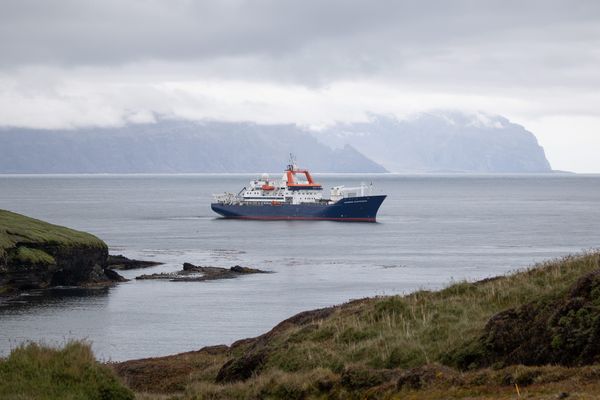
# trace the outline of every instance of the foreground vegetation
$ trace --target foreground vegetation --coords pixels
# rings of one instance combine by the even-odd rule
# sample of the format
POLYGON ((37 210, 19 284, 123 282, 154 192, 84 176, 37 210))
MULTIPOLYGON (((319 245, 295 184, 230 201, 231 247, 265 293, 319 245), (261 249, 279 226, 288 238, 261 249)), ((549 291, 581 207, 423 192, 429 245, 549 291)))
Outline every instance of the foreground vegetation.
MULTIPOLYGON (((440 291, 421 291, 405 296, 390 296, 359 300, 338 306, 301 313, 281 323, 263 336, 239 341, 230 346, 216 346, 172 356, 115 363, 110 366, 140 399, 336 399, 504 399, 527 398, 554 399, 593 399, 600 391, 600 254, 595 252, 548 262, 514 274, 473 283, 460 282, 440 291)), ((92 397, 104 390, 114 390, 115 396, 130 396, 106 368, 96 365, 87 346, 70 344, 60 352, 31 345, 15 350, 8 359, 0 362, 0 383, 0 396, 10 393, 21 393, 8 398, 70 398, 92 397), (64 360, 71 353, 77 354, 78 367, 71 367, 73 361, 47 362, 54 357, 64 360), (47 365, 42 368, 16 367, 23 358, 26 365, 47 365), (49 388, 38 392, 23 392, 30 387, 49 388), (52 380, 60 383, 59 387, 50 390, 52 380)))
POLYGON ((170 357, 131 361, 115 365, 115 370, 138 392, 176 395, 185 398, 392 398, 494 398, 515 398, 518 392, 557 397, 562 391, 578 392, 581 398, 599 389, 600 367, 595 366, 600 350, 590 345, 600 332, 600 279, 595 271, 600 270, 600 253, 591 253, 545 263, 522 272, 474 283, 460 282, 440 291, 420 291, 407 296, 380 297, 355 301, 339 306, 302 313, 283 322, 264 335, 234 343, 231 347, 219 346, 170 357))
POLYGON ((35 344, 23 345, 13 350, 8 358, 0 360, 0 398, 8 400, 35 399, 54 399, 127 400, 135 398, 133 393, 123 385, 110 368, 97 362, 88 344, 77 342, 69 342, 61 350, 35 344))

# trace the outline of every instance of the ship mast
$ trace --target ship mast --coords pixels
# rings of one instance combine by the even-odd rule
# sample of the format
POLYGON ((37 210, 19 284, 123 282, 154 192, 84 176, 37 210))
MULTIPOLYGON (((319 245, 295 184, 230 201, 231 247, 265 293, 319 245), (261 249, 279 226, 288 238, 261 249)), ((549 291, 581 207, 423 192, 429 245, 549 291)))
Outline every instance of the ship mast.
POLYGON ((297 170, 296 159, 293 153, 289 153, 290 158, 289 159, 289 163, 286 170, 293 171, 297 170))

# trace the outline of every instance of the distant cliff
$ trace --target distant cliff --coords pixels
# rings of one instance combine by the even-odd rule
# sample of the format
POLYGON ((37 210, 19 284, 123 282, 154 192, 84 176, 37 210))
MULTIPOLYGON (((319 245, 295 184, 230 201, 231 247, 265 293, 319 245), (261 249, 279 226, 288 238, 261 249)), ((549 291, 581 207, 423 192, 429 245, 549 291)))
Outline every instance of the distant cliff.
POLYGON ((290 152, 294 153, 302 165, 316 172, 387 172, 382 166, 369 159, 351 146, 341 146, 337 149, 333 149, 319 141, 304 130, 294 125, 260 125, 251 123, 201 122, 163 120, 153 124, 137 124, 116 128, 91 128, 72 130, 42 130, 19 128, 0 128, 0 173, 182 173, 205 172, 273 172, 282 170, 288 161, 290 152))
POLYGON ((550 172, 551 168, 543 149, 538 143, 536 137, 522 126, 513 123, 501 116, 491 116, 483 114, 466 114, 455 112, 421 113, 403 120, 373 114, 368 122, 337 124, 322 132, 314 133, 321 141, 332 146, 351 145, 392 172, 464 172, 487 173, 527 173, 550 172))

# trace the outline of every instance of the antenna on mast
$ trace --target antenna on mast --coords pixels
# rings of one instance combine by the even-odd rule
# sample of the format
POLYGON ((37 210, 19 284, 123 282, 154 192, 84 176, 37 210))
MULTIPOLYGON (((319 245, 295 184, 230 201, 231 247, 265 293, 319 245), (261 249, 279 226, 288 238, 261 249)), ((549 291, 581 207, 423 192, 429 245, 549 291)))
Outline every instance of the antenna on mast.
POLYGON ((296 159, 293 153, 289 153, 289 161, 288 170, 293 171, 297 169, 296 163, 296 159))

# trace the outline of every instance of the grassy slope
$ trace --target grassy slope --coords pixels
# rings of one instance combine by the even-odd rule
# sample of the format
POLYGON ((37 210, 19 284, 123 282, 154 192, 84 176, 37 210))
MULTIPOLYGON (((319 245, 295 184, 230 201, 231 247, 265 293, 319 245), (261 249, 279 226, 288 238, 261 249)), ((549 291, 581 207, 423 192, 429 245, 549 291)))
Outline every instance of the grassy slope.
POLYGON ((457 283, 441 291, 432 292, 422 291, 406 296, 394 296, 351 303, 339 308, 333 315, 323 321, 286 331, 272 341, 268 367, 292 372, 324 367, 337 371, 351 363, 361 363, 373 368, 409 368, 432 362, 440 362, 452 365, 455 361, 449 350, 456 349, 476 338, 489 318, 500 311, 549 296, 559 296, 583 274, 600 268, 599 254, 582 257, 575 257, 553 262, 522 272, 508 276, 475 283, 457 283))
POLYGON ((23 345, 13 350, 7 359, 0 359, 0 398, 8 400, 27 399, 82 399, 101 400, 105 399, 124 400, 134 399, 133 393, 123 385, 110 368, 97 362, 88 344, 76 342, 67 343, 62 349, 55 349, 34 344, 23 345))
MULTIPOLYGON (((185 397, 243 398, 248 397, 298 398, 319 397, 326 393, 336 398, 344 398, 357 393, 393 398, 397 392, 395 384, 401 374, 410 369, 438 363, 453 366, 459 363, 460 349, 467 348, 480 336, 487 321, 498 312, 534 301, 558 298, 583 275, 600 268, 600 252, 548 262, 515 274, 474 283, 460 282, 436 292, 422 291, 406 296, 381 297, 351 302, 314 315, 285 321, 261 337, 234 344, 231 348, 210 354, 202 351, 181 356, 136 361, 118 365, 117 369, 137 391, 162 392, 185 389, 185 397), (242 365, 256 354, 264 355, 262 366, 248 364, 250 368, 257 367, 249 380, 222 384, 215 383, 217 373, 226 360, 232 358, 242 365), (185 375, 173 373, 184 356, 187 367, 185 375)), ((485 370, 447 373, 442 369, 431 374, 437 378, 451 375, 453 379, 441 380, 441 390, 435 385, 417 392, 413 398, 442 398, 452 391, 454 397, 477 398, 501 398, 499 393, 505 393, 508 398, 515 398, 514 382, 529 385, 528 390, 549 391, 554 396, 561 385, 582 391, 598 389, 599 368, 589 367, 584 376, 593 376, 595 380, 585 380, 577 370, 555 367, 522 367, 509 367, 499 371, 485 370), (563 382, 553 387, 555 381, 563 382)), ((412 396, 414 387, 402 388, 403 396, 412 396)))
POLYGON ((7 250, 13 248, 17 243, 26 247, 22 250, 19 250, 15 256, 22 257, 22 261, 29 261, 47 263, 52 261, 52 257, 42 251, 32 251, 32 249, 26 248, 27 244, 41 244, 71 246, 106 247, 105 243, 91 234, 52 224, 15 213, 3 210, 0 210, 0 260, 6 256, 7 250))

